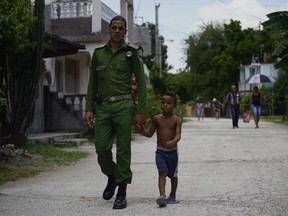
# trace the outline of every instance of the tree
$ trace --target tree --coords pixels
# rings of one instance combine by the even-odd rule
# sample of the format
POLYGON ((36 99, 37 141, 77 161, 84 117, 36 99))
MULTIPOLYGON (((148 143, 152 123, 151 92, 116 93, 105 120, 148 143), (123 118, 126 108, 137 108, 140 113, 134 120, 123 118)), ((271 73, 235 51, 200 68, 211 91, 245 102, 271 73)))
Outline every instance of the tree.
POLYGON ((242 30, 240 21, 231 20, 228 24, 211 23, 203 24, 199 33, 190 35, 186 41, 186 48, 187 52, 186 61, 187 66, 186 70, 192 74, 191 88, 193 89, 195 97, 201 97, 207 101, 211 101, 213 97, 220 99, 225 97, 227 91, 229 91, 232 84, 237 84, 239 80, 239 66, 242 64, 251 64, 251 58, 253 53, 264 54, 271 53, 273 45, 270 44, 271 35, 266 31, 255 30, 250 28, 242 30))
MULTIPOLYGON (((156 64, 155 59, 155 24, 151 23, 147 22, 149 23, 144 23, 143 26, 147 26, 149 29, 151 37, 151 44, 152 54, 148 56, 143 58, 143 60, 147 66, 149 70, 153 67, 154 64, 156 64)), ((159 41, 161 45, 161 54, 162 70, 167 72, 168 68, 170 68, 172 67, 167 64, 168 55, 167 54, 167 48, 168 48, 164 43, 165 39, 163 36, 159 36, 159 41)))
POLYGON ((150 31, 151 39, 151 44, 152 54, 143 58, 144 63, 146 64, 150 72, 149 77, 149 79, 153 87, 154 92, 156 96, 165 92, 168 88, 166 84, 167 77, 169 76, 168 71, 172 67, 168 65, 167 60, 168 57, 167 52, 167 48, 168 48, 164 43, 165 40, 163 36, 159 36, 159 41, 161 45, 161 69, 160 68, 160 65, 154 60, 156 59, 155 54, 155 24, 150 23, 146 23, 142 25, 145 26, 147 25, 150 31), (160 69, 161 70, 161 76, 160 78, 160 69))
POLYGON ((2 0, 0 4, 0 12, 1 10, 0 22, 1 34, 0 38, 1 42, 1 58, 0 62, 1 72, 1 78, 3 97, 7 99, 7 105, 5 108, 1 107, 1 130, 8 131, 11 136, 11 140, 17 145, 21 145, 25 142, 29 126, 31 125, 33 118, 38 83, 42 68, 42 58, 44 39, 44 12, 45 4, 44 0, 35 0, 33 14, 31 14, 31 0, 20 0, 16 1, 2 0))
POLYGON ((270 30, 273 34, 277 42, 277 46, 272 54, 273 58, 278 58, 282 59, 275 66, 283 71, 279 75, 278 80, 274 86, 275 97, 276 101, 280 102, 282 103, 281 108, 282 106, 284 111, 283 120, 287 115, 288 111, 287 107, 288 101, 288 11, 281 11, 277 12, 271 13, 266 16, 270 19, 262 23, 264 29, 270 30))

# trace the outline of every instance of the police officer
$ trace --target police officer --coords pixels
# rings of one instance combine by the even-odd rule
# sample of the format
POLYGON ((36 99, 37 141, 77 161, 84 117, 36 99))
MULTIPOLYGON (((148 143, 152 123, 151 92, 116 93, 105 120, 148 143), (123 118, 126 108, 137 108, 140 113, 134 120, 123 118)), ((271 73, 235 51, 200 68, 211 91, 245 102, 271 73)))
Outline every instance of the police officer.
POLYGON ((110 200, 113 196, 118 185, 118 189, 114 203, 113 209, 122 209, 127 207, 126 192, 127 184, 130 184, 132 180, 132 173, 130 168, 131 162, 131 130, 134 118, 135 128, 145 127, 146 97, 147 90, 143 64, 138 54, 137 45, 130 45, 125 43, 124 39, 127 32, 127 24, 125 19, 120 16, 116 16, 110 21, 109 28, 110 40, 104 45, 95 49, 92 58, 92 62, 87 93, 87 99, 85 120, 89 127, 93 127, 94 110, 95 108, 95 136, 94 140, 99 163, 101 170, 108 178, 108 182, 103 194, 104 200, 110 200), (137 93, 138 103, 134 103, 132 96, 132 74, 135 75, 137 83, 137 93), (112 147, 115 137, 116 139, 116 159, 117 163, 113 162, 112 147), (134 105, 137 104, 136 110, 134 105))

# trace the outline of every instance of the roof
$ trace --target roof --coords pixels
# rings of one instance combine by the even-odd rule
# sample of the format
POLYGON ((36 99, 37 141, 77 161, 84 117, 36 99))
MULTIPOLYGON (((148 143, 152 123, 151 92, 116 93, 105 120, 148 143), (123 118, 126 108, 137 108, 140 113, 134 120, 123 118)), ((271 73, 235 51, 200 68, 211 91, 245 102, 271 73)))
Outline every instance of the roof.
POLYGON ((61 37, 57 35, 52 34, 45 32, 44 43, 44 47, 43 58, 48 58, 60 56, 75 54, 77 53, 79 49, 86 49, 85 45, 70 41, 61 37))

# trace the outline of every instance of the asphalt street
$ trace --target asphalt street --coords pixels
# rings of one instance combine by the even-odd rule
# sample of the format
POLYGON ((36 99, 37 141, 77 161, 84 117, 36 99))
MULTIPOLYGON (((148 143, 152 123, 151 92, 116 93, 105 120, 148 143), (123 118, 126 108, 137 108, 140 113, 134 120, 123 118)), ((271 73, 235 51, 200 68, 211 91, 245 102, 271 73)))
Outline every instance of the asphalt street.
MULTIPOLYGON (((288 216, 288 125, 260 121, 260 128, 255 130, 253 122, 245 123, 241 120, 239 129, 232 129, 231 119, 222 119, 218 121, 213 118, 205 118, 204 121, 199 121, 195 118, 188 118, 183 125, 182 132, 182 137, 179 143, 179 184, 177 194, 180 203, 168 205, 163 208, 159 208, 155 201, 158 196, 157 172, 154 160, 154 156, 156 145, 156 136, 149 139, 138 135, 134 135, 132 145, 132 159, 133 181, 127 192, 128 208, 121 210, 112 210, 114 199, 108 201, 102 200, 102 192, 106 185, 106 178, 101 172, 97 162, 93 144, 86 144, 79 147, 79 149, 91 152, 90 156, 73 165, 59 167, 31 178, 8 183, 0 187, 0 216, 78 216, 107 215, 128 216, 132 215, 143 216, 170 215, 189 216, 270 216, 288 216)), ((167 195, 171 184, 167 180, 167 195)))

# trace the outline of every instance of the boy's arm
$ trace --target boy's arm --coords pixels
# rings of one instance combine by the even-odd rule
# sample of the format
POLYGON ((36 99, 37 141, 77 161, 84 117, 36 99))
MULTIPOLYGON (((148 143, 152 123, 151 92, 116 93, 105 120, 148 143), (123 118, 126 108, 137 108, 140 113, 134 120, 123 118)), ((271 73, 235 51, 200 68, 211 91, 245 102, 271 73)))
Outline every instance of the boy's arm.
POLYGON ((151 138, 155 132, 156 130, 156 117, 153 117, 152 122, 152 124, 149 130, 145 130, 141 133, 139 133, 146 137, 151 138))
POLYGON ((167 148, 170 149, 174 148, 180 140, 181 138, 182 122, 181 118, 178 118, 176 124, 175 136, 173 140, 167 142, 167 148))

